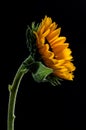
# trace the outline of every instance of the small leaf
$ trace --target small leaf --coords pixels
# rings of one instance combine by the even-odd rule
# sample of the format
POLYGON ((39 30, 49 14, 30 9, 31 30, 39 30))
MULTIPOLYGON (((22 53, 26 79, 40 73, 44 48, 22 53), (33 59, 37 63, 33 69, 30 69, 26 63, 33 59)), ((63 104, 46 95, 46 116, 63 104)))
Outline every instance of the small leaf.
POLYGON ((22 65, 23 63, 21 71, 23 73, 27 73, 28 70, 29 72, 31 67, 34 62, 34 60, 32 56, 30 55, 23 61, 22 65))
POLYGON ((28 68, 32 63, 33 65, 34 60, 32 56, 30 54, 25 60, 23 63, 25 67, 26 68, 28 68))
POLYGON ((54 71, 52 69, 47 67, 40 62, 35 62, 33 68, 34 69, 32 73, 32 75, 35 81, 38 82, 45 82, 46 81, 46 77, 52 73, 54 71))
POLYGON ((9 84, 8 87, 9 93, 12 89, 12 85, 9 84))

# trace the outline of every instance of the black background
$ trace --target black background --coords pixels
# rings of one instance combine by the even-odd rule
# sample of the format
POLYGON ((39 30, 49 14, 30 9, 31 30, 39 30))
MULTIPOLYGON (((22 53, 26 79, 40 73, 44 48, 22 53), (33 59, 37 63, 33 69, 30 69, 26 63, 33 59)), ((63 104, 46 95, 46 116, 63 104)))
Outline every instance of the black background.
POLYGON ((16 112, 15 129, 28 129, 54 129, 60 129, 57 127, 64 128, 69 128, 67 129, 74 128, 85 127, 86 117, 86 102, 85 97, 86 99, 85 70, 85 60, 86 28, 86 4, 85 0, 74 1, 72 0, 67 1, 61 0, 62 1, 56 0, 50 1, 44 0, 40 1, 36 1, 20 2, 5 2, 1 4, 1 20, 1 25, 0 51, 0 114, 0 130, 6 130, 7 111, 8 99, 9 95, 8 90, 8 84, 11 84, 15 74, 18 68, 21 63, 28 55, 28 50, 26 46, 25 32, 28 24, 29 26, 32 21, 40 22, 42 18, 46 15, 50 17, 57 22, 62 31, 61 30, 61 35, 66 36, 72 50, 72 54, 74 58, 74 63, 76 67, 75 78, 73 82, 68 81, 64 81, 60 87, 53 87, 47 83, 42 83, 38 84, 32 79, 31 75, 27 74, 23 79, 18 93, 16 107, 16 112))

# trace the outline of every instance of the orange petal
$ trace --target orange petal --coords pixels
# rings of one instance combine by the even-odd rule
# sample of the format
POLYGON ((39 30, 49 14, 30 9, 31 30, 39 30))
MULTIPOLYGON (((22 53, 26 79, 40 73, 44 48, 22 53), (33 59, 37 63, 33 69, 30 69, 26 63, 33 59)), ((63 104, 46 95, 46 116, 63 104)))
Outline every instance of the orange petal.
POLYGON ((51 29, 49 29, 45 31, 42 36, 45 37, 49 34, 50 30, 51 29))
POLYGON ((56 44, 52 45, 52 50, 53 50, 55 54, 61 53, 61 51, 62 51, 70 45, 67 43, 65 44, 59 44, 61 45, 56 44))
POLYGON ((66 41, 66 37, 58 37, 58 38, 51 42, 51 41, 48 42, 52 45, 51 46, 54 44, 62 44, 66 41))
POLYGON ((53 37, 58 36, 59 36, 61 29, 62 28, 59 28, 55 30, 50 33, 49 34, 47 37, 48 40, 51 40, 53 37))

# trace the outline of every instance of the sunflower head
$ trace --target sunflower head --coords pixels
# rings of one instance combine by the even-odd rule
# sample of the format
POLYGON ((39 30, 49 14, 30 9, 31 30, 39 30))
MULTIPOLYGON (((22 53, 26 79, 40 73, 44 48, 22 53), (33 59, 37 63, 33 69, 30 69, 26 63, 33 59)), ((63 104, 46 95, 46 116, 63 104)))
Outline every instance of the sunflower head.
MULTIPOLYGON (((55 22, 54 23, 50 17, 45 16, 45 17, 39 25, 39 26, 36 27, 36 29, 33 29, 33 33, 35 34, 36 42, 35 46, 39 53, 44 65, 49 68, 53 70, 52 74, 55 79, 60 79, 73 80, 74 76, 73 71, 74 73, 75 67, 73 63, 72 64, 73 58, 71 54, 72 52, 70 48, 69 47, 69 43, 66 42, 66 37, 60 36, 61 28, 56 27, 58 26, 55 22)), ((49 79, 49 76, 48 77, 49 79)))

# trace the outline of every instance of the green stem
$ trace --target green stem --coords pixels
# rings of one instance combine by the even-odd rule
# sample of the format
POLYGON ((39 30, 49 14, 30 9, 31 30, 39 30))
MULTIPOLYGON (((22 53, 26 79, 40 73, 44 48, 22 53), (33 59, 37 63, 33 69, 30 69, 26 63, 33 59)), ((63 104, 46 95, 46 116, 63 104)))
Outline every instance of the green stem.
POLYGON ((22 79, 24 75, 25 74, 29 71, 29 67, 33 62, 33 60, 31 56, 29 56, 21 65, 18 70, 14 78, 12 85, 9 85, 9 99, 8 110, 7 125, 7 130, 14 130, 14 121, 15 117, 14 113, 15 111, 16 99, 18 91, 19 86, 22 79), (28 69, 27 67, 28 65, 28 69))

